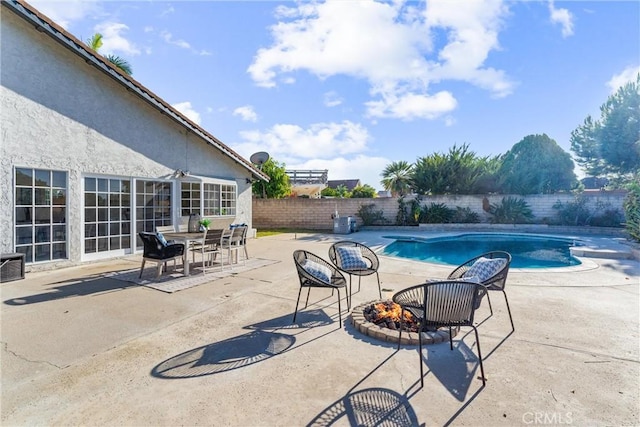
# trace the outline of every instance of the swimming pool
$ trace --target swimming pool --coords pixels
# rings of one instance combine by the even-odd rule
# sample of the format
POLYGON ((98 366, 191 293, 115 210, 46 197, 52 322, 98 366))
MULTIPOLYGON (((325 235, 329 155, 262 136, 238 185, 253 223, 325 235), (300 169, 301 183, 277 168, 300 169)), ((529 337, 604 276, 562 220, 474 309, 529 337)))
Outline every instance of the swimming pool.
POLYGON ((396 240, 383 249, 382 254, 392 256, 442 264, 459 265, 480 254, 491 251, 499 250, 509 252, 512 257, 511 268, 548 268, 574 266, 582 263, 570 254, 570 248, 574 246, 580 246, 581 242, 575 239, 550 236, 501 233, 470 233, 432 238, 427 238, 400 236, 384 236, 396 240))

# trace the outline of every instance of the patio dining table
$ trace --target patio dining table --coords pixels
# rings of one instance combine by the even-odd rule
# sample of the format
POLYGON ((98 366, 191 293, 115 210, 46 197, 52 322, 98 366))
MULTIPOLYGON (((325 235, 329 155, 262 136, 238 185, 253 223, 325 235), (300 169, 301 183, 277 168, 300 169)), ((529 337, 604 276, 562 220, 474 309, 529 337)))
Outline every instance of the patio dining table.
POLYGON ((204 232, 168 232, 163 234, 167 240, 172 240, 177 242, 184 243, 185 249, 183 256, 184 275, 189 276, 190 272, 189 263, 188 250, 192 243, 204 243, 204 232))

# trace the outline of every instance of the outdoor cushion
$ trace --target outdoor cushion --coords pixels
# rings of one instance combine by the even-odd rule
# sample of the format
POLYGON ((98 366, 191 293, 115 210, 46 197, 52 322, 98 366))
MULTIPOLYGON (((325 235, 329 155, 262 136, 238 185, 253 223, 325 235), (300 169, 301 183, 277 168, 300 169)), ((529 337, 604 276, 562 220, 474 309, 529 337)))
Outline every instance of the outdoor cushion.
POLYGON ((489 279, 501 270, 506 264, 506 260, 502 258, 492 259, 481 257, 474 263, 464 275, 463 278, 472 277, 477 277, 483 282, 489 279))
POLYGON ((323 265, 311 260, 307 259, 302 264, 302 266, 306 272, 308 272, 310 275, 319 280, 326 283, 331 283, 331 269, 323 265))
POLYGON ((340 259, 341 268, 345 270, 355 270, 364 269, 368 268, 368 264, 362 256, 361 250, 357 247, 349 246, 342 246, 337 248, 338 255, 340 259))
POLYGON ((168 244, 167 240, 166 239, 161 232, 158 231, 156 234, 156 236, 159 241, 162 245, 166 247, 168 244))

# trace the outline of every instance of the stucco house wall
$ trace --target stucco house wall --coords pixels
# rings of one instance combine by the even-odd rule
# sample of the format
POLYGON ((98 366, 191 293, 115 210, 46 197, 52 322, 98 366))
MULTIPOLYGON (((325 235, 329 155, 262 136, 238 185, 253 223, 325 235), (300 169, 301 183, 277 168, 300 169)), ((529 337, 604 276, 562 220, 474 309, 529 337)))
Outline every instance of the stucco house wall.
POLYGON ((181 222, 180 199, 180 182, 198 177, 225 182, 234 182, 237 186, 236 215, 216 217, 213 226, 252 222, 251 181, 259 172, 210 144, 191 128, 180 123, 157 108, 74 51, 66 48, 30 23, 2 7, 0 33, 0 42, 2 65, 0 73, 1 140, 0 153, 0 214, 4 220, 0 222, 0 249, 3 253, 14 252, 15 244, 14 226, 15 168, 30 168, 63 171, 67 172, 67 223, 68 259, 52 261, 45 268, 81 262, 85 258, 82 253, 84 196, 83 181, 85 176, 127 178, 133 183, 136 178, 173 182, 172 216, 176 223, 181 222), (189 171, 188 176, 180 177, 176 170, 189 171))

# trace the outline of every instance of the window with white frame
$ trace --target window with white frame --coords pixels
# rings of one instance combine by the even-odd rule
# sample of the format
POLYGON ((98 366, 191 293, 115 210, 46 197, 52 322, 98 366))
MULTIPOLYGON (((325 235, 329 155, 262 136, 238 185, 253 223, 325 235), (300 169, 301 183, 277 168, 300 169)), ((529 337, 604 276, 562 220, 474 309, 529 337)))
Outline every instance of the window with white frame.
POLYGON ((14 218, 15 232, 15 248, 16 252, 25 254, 25 263, 48 261, 67 258, 67 172, 41 169, 21 168, 16 168, 14 177, 15 195, 15 214, 14 218))
POLYGON ((84 182, 84 254, 121 250, 128 250, 131 246, 131 188, 130 179, 85 177, 84 182))
POLYGON ((231 184, 204 182, 182 182, 181 185, 181 215, 187 216, 193 213, 197 213, 203 216, 217 216, 236 215, 237 193, 237 187, 235 183, 231 184))

